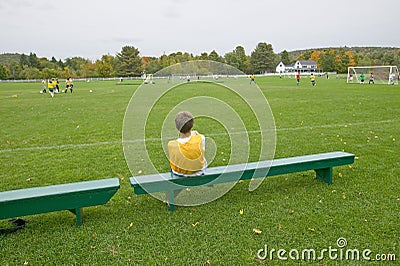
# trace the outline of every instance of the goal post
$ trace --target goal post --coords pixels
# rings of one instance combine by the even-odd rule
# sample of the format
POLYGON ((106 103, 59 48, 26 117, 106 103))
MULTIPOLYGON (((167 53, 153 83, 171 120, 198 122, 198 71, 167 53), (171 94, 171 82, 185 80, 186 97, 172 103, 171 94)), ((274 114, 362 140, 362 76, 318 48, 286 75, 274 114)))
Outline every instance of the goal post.
POLYGON ((347 79, 347 83, 376 83, 381 84, 398 85, 399 75, 399 71, 397 66, 355 66, 351 67, 348 67, 347 79), (361 79, 364 75, 364 81, 361 79))

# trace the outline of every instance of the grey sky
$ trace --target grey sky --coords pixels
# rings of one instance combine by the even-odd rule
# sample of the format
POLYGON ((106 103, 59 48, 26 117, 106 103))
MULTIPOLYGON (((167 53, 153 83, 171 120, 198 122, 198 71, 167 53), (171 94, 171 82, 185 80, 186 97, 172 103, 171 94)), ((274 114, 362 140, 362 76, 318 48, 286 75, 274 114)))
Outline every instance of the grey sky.
POLYGON ((180 51, 198 54, 215 50, 221 55, 233 50, 237 45, 243 45, 247 54, 251 53, 259 42, 271 43, 276 54, 285 49, 289 51, 298 49, 337 46, 391 46, 400 47, 400 38, 398 20, 400 0, 337 0, 333 1, 295 0, 257 1, 253 0, 75 0, 61 1, 39 0, 0 0, 0 53, 14 52, 25 53, 33 52, 42 57, 64 59, 68 57, 79 56, 95 60, 106 54, 114 55, 125 45, 132 45, 138 48, 141 55, 154 56, 180 51))

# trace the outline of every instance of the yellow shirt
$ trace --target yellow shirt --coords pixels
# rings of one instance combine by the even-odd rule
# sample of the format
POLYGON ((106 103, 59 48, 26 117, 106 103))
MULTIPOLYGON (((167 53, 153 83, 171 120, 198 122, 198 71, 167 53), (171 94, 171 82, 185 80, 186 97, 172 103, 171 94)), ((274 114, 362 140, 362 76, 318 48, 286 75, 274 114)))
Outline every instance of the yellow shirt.
POLYGON ((54 82, 50 81, 48 83, 48 89, 53 89, 54 87, 53 83, 54 82))
POLYGON ((191 175, 202 170, 205 165, 203 139, 202 135, 198 134, 190 137, 190 139, 186 142, 182 143, 177 140, 170 141, 168 144, 168 148, 170 159, 170 166, 173 172, 185 175, 191 175))

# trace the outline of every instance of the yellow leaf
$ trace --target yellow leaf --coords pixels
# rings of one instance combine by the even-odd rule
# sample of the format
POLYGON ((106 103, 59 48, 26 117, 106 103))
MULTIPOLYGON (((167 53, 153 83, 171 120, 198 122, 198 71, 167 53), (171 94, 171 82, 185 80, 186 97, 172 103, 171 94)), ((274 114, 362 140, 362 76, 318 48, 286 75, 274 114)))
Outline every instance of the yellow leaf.
POLYGON ((345 200, 347 198, 345 194, 342 194, 342 199, 345 200))
POLYGON ((376 139, 380 138, 376 135, 373 137, 376 139))
POLYGON ((242 214, 243 216, 244 211, 242 208, 239 212, 241 216, 242 214))
POLYGON ((278 224, 278 228, 280 231, 283 227, 282 224, 278 224))
POLYGON ((343 177, 343 174, 339 172, 338 175, 339 177, 343 177))
POLYGON ((291 208, 288 212, 290 213, 288 214, 293 214, 295 211, 292 209, 291 208))
POLYGON ((192 223, 193 228, 194 227, 198 225, 198 222, 194 223, 192 223))
POLYGON ((32 178, 27 178, 26 181, 28 182, 32 181, 32 178))
POLYGON ((128 227, 128 229, 132 228, 133 227, 133 223, 131 222, 128 227))
POLYGON ((95 249, 97 247, 95 246, 90 246, 91 249, 95 249))
POLYGON ((261 234, 262 232, 260 229, 254 228, 253 231, 255 234, 261 234))

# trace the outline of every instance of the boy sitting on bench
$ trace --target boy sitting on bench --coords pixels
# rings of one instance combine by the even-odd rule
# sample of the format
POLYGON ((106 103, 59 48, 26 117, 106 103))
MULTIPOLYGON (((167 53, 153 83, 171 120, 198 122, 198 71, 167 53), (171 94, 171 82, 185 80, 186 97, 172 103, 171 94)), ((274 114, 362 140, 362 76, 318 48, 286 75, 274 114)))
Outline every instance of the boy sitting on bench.
POLYGON ((191 113, 186 111, 178 113, 175 118, 175 123, 176 127, 179 132, 179 138, 168 142, 168 149, 170 160, 171 171, 173 175, 178 176, 186 177, 203 175, 207 166, 207 162, 204 156, 205 152, 205 139, 204 135, 200 134, 196 131, 191 131, 194 124, 194 119, 191 113))

